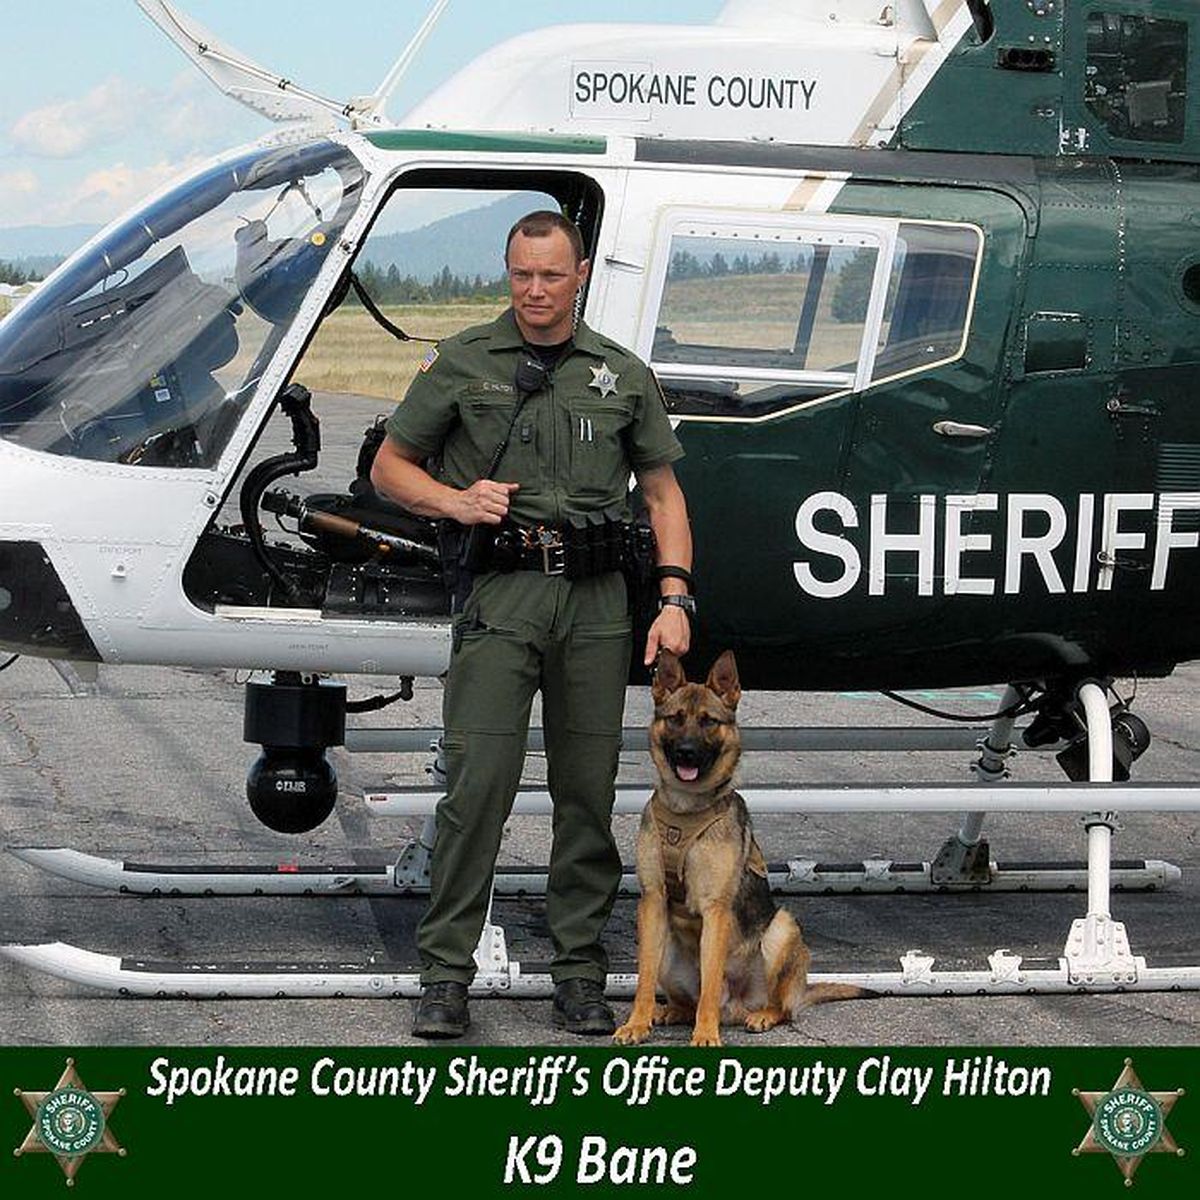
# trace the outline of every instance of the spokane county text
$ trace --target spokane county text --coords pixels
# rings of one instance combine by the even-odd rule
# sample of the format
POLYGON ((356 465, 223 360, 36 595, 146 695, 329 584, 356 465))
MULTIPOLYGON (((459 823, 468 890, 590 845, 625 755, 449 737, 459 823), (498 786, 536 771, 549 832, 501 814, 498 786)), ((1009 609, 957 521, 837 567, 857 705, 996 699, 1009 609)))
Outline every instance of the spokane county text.
POLYGON ((572 110, 578 115, 589 115, 590 109, 658 106, 662 107, 802 111, 811 110, 817 83, 815 79, 715 74, 707 76, 667 73, 649 70, 584 69, 581 64, 573 72, 572 110))

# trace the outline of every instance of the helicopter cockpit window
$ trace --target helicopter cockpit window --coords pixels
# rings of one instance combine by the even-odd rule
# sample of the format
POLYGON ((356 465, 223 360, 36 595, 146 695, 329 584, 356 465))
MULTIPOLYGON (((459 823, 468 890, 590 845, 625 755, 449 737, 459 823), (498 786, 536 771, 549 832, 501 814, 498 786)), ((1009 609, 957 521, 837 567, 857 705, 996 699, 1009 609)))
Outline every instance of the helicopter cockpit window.
POLYGON ((1178 144, 1184 140, 1187 98, 1188 24, 1134 13, 1092 11, 1087 16, 1087 63, 1085 79, 1085 103, 1114 139, 1178 144))
POLYGON ((872 383, 946 362, 960 355, 965 340, 973 290, 982 247, 982 234, 975 227, 902 221, 897 234, 886 301, 872 374, 872 383))
POLYGON ((718 230, 705 221, 677 224, 671 236, 650 355, 671 411, 680 415, 753 417, 778 411, 866 383, 862 368, 878 324, 877 275, 891 253, 885 234, 851 223, 833 229, 737 226, 718 230))
POLYGON ((215 464, 257 382, 359 200, 364 173, 358 161, 342 146, 320 142, 246 153, 193 177, 102 237, 0 325, 0 436, 32 450, 118 464, 163 467, 206 467, 215 464))

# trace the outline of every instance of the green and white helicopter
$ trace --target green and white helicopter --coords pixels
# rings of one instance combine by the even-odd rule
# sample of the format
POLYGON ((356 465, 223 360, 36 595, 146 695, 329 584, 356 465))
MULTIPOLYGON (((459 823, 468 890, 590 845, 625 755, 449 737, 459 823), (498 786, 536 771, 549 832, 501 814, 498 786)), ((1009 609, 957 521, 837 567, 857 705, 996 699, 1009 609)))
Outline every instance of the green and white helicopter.
MULTIPOLYGON (((701 609, 696 658, 732 647, 747 687, 784 690, 911 689, 1008 682, 1004 704, 975 764, 984 781, 999 782, 1018 714, 1035 713, 1024 742, 1056 746, 1072 780, 1123 781, 1149 734, 1111 687, 1116 677, 1164 675, 1200 654, 1193 604, 1200 587, 1200 200, 1200 9, 1185 0, 731 0, 711 26, 581 24, 521 35, 486 53, 395 122, 386 101, 444 7, 443 0, 371 97, 333 102, 249 61, 164 0, 137 2, 221 89, 278 123, 271 138, 216 161, 104 230, 0 325, 0 649, 73 662, 244 668, 269 673, 247 693, 247 739, 271 746, 250 787, 256 812, 276 829, 305 830, 329 814, 336 788, 322 753, 347 735, 342 675, 438 676, 448 663, 450 622, 430 527, 373 495, 362 471, 345 493, 297 496, 274 485, 317 466, 321 444, 303 383, 305 349, 350 289, 372 226, 393 207, 435 194, 537 193, 579 223, 593 266, 582 315, 654 365, 687 456, 677 467, 692 514, 701 609), (249 464, 265 427, 279 409, 292 420, 294 449, 249 464), (263 510, 294 518, 300 537, 272 542, 263 531, 263 510)), ((1023 788, 984 788, 746 794, 763 806, 971 811, 934 861, 915 870, 792 871, 776 883, 812 888, 1054 886, 1056 872, 998 872, 980 832, 984 810, 1005 807, 1089 811, 1088 904, 1056 969, 1032 971, 1001 950, 983 972, 940 972, 916 955, 896 974, 852 977, 881 992, 1200 987, 1200 969, 1147 969, 1109 913, 1111 809, 1197 807, 1189 788, 1023 788)), ((67 850, 20 852, 38 866, 128 891, 403 890, 422 886, 420 844, 378 878, 317 872, 268 881, 230 867, 191 877, 144 873, 67 850)), ((408 975, 171 978, 66 947, 8 947, 21 960, 93 982, 148 992, 412 991, 408 975)), ((541 984, 507 968, 494 925, 480 988, 513 991, 541 984)), ((600 393, 579 414, 593 436, 613 436, 600 393)), ((429 811, 429 796, 373 799, 379 811, 429 811)), ((1169 883, 1168 864, 1142 864, 1127 886, 1169 883)), ((521 454, 546 433, 534 420, 521 454)))

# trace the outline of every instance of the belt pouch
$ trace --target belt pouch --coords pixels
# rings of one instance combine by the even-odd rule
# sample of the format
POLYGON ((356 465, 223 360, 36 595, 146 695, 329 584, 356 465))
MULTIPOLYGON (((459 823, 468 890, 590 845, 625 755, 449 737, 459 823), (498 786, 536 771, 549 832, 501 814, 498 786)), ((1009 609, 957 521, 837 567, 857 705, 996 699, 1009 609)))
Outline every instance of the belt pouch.
POLYGON ((577 580, 589 577, 592 573, 591 548, 589 537, 588 517, 582 515, 571 515, 562 531, 565 550, 564 575, 571 580, 577 580))
POLYGON ((490 569, 495 532, 491 526, 477 523, 469 528, 464 539, 461 557, 461 568, 472 575, 482 574, 490 569))

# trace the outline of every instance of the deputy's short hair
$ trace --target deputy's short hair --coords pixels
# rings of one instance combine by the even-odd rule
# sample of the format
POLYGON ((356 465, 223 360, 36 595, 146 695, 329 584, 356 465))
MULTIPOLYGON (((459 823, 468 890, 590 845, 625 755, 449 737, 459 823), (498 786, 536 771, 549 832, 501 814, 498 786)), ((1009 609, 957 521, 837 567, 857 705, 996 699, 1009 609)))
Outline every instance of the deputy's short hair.
POLYGON ((578 227, 561 213, 550 210, 538 210, 525 215, 516 222, 509 231, 505 248, 505 261, 507 265, 509 249, 513 238, 519 233, 527 237, 547 237, 555 230, 561 230, 568 239, 572 248, 576 266, 585 258, 584 242, 578 227))

